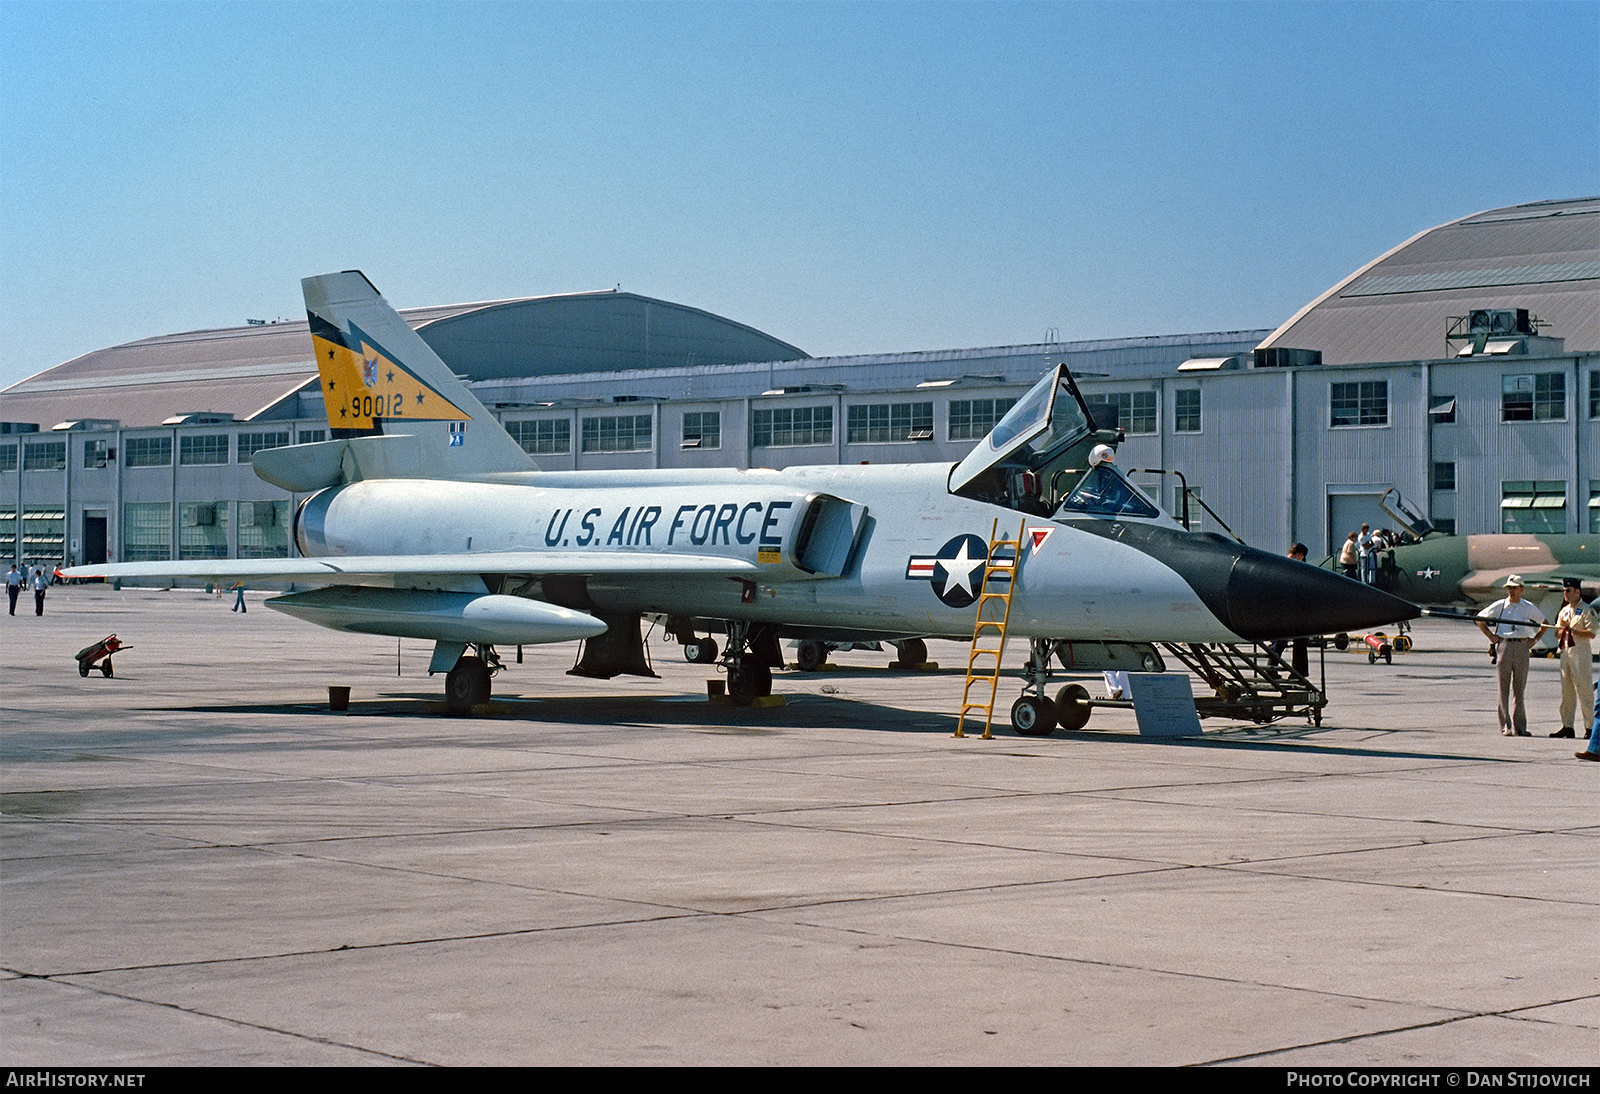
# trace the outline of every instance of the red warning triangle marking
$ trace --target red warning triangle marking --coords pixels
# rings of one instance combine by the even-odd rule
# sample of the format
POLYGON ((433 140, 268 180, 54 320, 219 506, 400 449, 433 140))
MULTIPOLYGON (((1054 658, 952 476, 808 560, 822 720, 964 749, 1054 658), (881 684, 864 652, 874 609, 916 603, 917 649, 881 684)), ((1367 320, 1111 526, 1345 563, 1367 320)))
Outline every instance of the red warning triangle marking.
POLYGON ((1055 529, 1051 526, 1041 528, 1029 528, 1028 532, 1031 542, 1030 555, 1036 554, 1055 529))

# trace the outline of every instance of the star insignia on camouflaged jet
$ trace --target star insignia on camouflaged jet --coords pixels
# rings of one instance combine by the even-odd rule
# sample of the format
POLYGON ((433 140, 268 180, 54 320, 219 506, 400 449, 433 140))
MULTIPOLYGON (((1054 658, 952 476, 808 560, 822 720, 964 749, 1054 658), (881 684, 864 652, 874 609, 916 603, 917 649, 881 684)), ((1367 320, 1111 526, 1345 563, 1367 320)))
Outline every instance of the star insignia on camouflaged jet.
POLYGON ((983 585, 985 564, 988 560, 988 546, 982 538, 971 533, 950 539, 934 556, 910 556, 905 575, 908 580, 929 580, 935 594, 942 603, 954 608, 966 607, 976 601, 983 585))

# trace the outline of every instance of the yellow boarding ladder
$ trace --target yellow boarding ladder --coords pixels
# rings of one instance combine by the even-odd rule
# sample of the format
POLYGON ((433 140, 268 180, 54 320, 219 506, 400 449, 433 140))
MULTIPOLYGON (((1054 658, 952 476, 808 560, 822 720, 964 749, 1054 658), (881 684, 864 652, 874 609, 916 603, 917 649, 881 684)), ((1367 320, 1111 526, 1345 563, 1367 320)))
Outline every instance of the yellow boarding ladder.
POLYGON ((985 717, 982 739, 992 739, 992 719, 1009 619, 1010 607, 1026 524, 1025 517, 1014 540, 1000 538, 997 519, 993 522, 988 555, 985 565, 958 725, 953 737, 965 737, 964 722, 969 711, 983 710, 985 717), (988 684, 988 701, 981 702, 972 700, 974 684, 988 684))

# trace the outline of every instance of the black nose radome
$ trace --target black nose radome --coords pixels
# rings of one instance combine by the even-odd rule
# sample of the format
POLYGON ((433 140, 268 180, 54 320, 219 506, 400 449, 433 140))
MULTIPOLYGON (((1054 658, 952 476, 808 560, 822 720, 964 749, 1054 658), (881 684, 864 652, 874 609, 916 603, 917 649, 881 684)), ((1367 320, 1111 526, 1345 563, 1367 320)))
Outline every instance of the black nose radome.
POLYGON ((1421 611, 1408 602, 1335 573, 1207 533, 1191 533, 1150 525, 1097 521, 1074 521, 1073 525, 1135 546, 1178 573, 1230 631, 1252 642, 1363 630, 1417 617, 1421 611))
POLYGON ((1251 548, 1242 548, 1229 574, 1226 587, 1227 616, 1220 616, 1229 628, 1242 637, 1257 641, 1364 630, 1420 616, 1418 608, 1381 590, 1307 564, 1251 548))

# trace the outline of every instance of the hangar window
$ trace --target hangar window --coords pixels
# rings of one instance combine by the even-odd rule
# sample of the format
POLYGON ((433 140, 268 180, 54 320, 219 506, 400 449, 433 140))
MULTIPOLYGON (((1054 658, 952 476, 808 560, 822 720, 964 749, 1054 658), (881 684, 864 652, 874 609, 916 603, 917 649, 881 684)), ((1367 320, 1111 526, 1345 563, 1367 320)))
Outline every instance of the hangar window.
POLYGON ((948 439, 952 441, 975 441, 983 438, 1016 402, 1014 398, 954 400, 950 403, 949 412, 948 439))
POLYGON ((237 553, 239 558, 280 558, 289 556, 287 534, 289 522, 288 501, 239 501, 237 505, 238 518, 237 539, 237 553))
POLYGON ((149 502, 145 503, 124 503, 122 520, 123 540, 122 561, 165 561, 171 559, 171 505, 167 502, 149 502))
POLYGON ((1600 418, 1600 370, 1591 370, 1588 375, 1588 418, 1593 419, 1600 418))
POLYGON ((851 406, 847 412, 847 443, 889 443, 933 439, 933 403, 868 404, 851 406))
POLYGON ((229 455, 229 438, 227 434, 187 436, 180 438, 180 450, 179 461, 181 465, 210 465, 227 463, 229 455))
POLYGON ((1175 391, 1174 416, 1173 432, 1201 432, 1201 391, 1197 389, 1182 389, 1175 391))
POLYGON ((624 452, 649 450, 652 445, 651 415, 621 415, 613 416, 584 418, 582 422, 582 452, 624 452))
POLYGON ((753 412, 752 431, 752 444, 757 447, 772 447, 832 444, 832 406, 757 409, 753 412))
POLYGON ((720 411, 703 411, 701 412, 686 412, 683 416, 681 448, 720 449, 720 411))
MULTIPOLYGON (((1133 392, 1115 392, 1086 397, 1092 405, 1101 404, 1115 408, 1117 417, 1114 426, 1129 435, 1155 433, 1157 424, 1156 395, 1155 391, 1137 391, 1133 392)), ((1102 428, 1112 428, 1114 424, 1100 420, 1101 414, 1096 410, 1096 424, 1102 428)))
POLYGON ((24 447, 24 470, 60 470, 66 466, 66 448, 65 441, 27 442, 24 447))
POLYGON ((1330 423, 1332 427, 1379 426, 1388 425, 1388 403, 1387 380, 1331 383, 1331 414, 1330 423))
POLYGON ((571 449, 570 422, 567 418, 554 419, 534 419, 506 422, 505 427, 513 439, 529 454, 567 454, 571 449))
POLYGON ((88 469, 98 469, 107 467, 110 454, 110 449, 105 439, 87 440, 83 442, 83 468, 88 469))
POLYGON ((1589 487, 1588 512, 1588 530, 1590 534, 1600 534, 1600 481, 1590 480, 1589 487))
POLYGON ((240 433, 238 439, 237 459, 239 463, 248 463, 251 456, 257 451, 289 445, 289 431, 240 433))
POLYGON ((180 522, 178 558, 183 559, 220 559, 228 557, 228 504, 208 502, 204 503, 185 503, 180 506, 180 522))
POLYGON ((1456 490, 1456 465, 1454 461, 1433 462, 1432 489, 1438 492, 1452 492, 1456 490))
POLYGON ((1564 420, 1566 416, 1564 373, 1506 375, 1502 376, 1502 420, 1506 422, 1564 420))
POLYGON ((316 443, 322 442, 326 440, 326 431, 322 429, 316 429, 312 430, 300 430, 297 435, 297 443, 301 444, 316 443))
MULTIPOLYGON (((170 436, 138 437, 127 438, 124 443, 124 465, 131 468, 138 467, 170 466, 172 461, 172 445, 170 436)), ((169 557, 162 554, 161 559, 169 557)))
POLYGON ((0 445, 0 471, 15 471, 17 467, 17 444, 0 445))
POLYGON ((22 513, 22 529, 23 537, 21 558, 38 560, 63 558, 65 538, 65 511, 58 509, 25 508, 22 513))
POLYGON ((1566 532, 1566 483, 1562 481, 1524 481, 1503 481, 1501 508, 1503 533, 1545 534, 1557 534, 1566 532))

